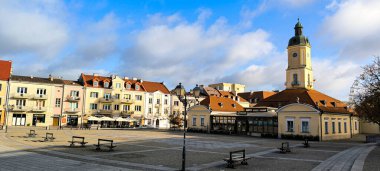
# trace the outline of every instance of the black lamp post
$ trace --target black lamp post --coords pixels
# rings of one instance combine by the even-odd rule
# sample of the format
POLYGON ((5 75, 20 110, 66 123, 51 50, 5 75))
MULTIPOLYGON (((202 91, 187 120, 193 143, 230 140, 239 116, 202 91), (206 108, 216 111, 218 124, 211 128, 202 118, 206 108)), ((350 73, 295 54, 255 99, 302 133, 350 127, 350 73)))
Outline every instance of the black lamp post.
MULTIPOLYGON (((183 144, 182 161, 182 171, 185 171, 186 155, 186 135, 187 121, 186 117, 187 113, 187 106, 188 102, 186 94, 186 91, 184 87, 180 82, 179 85, 177 85, 175 89, 175 93, 180 101, 183 103, 184 107, 184 133, 183 144)), ((196 99, 199 97, 200 93, 200 89, 197 84, 196 86, 193 90, 193 94, 196 99)))

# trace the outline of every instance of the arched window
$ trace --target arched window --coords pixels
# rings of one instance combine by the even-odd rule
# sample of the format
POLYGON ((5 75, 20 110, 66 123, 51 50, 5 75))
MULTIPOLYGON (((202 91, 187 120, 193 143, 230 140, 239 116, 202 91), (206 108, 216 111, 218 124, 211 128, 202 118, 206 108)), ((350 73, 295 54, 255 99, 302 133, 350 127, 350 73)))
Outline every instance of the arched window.
POLYGON ((293 74, 293 83, 291 84, 295 85, 299 85, 298 80, 298 75, 297 74, 293 74))
POLYGON ((311 86, 310 75, 309 73, 308 76, 308 85, 311 86))
POLYGON ((131 89, 131 84, 127 83, 126 85, 126 89, 131 89))
POLYGON ((104 87, 107 88, 109 87, 109 82, 104 82, 104 87))
POLYGON ((96 87, 98 86, 98 81, 94 80, 96 81, 93 81, 93 86, 96 87))
POLYGON ((140 87, 137 83, 135 86, 135 90, 139 90, 140 88, 140 87))

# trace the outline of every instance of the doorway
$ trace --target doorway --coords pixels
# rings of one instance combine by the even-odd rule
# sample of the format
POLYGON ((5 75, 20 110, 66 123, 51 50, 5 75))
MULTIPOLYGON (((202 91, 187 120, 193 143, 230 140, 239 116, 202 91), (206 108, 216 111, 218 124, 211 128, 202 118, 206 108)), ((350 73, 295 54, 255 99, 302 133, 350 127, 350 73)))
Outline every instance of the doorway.
POLYGON ((157 119, 156 122, 156 126, 158 129, 159 125, 159 119, 157 119))
POLYGON ((53 120, 53 126, 59 126, 59 117, 54 117, 53 120))

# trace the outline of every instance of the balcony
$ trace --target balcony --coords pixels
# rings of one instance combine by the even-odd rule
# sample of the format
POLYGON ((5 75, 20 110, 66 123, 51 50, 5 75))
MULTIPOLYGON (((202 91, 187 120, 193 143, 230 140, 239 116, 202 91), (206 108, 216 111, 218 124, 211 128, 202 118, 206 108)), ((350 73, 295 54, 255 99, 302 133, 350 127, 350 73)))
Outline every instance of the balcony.
POLYGON ((111 114, 114 112, 111 110, 104 110, 102 109, 97 111, 99 112, 97 113, 102 114, 111 114))
POLYGON ((26 106, 15 106, 12 108, 11 106, 11 110, 15 112, 23 112, 30 111, 30 107, 26 106))
POLYGON ((80 112, 80 109, 78 108, 65 108, 64 112, 65 111, 67 113, 76 113, 80 112))
POLYGON ((130 104, 134 103, 134 100, 132 99, 120 99, 120 103, 126 104, 130 104))
POLYGON ((101 98, 100 97, 99 102, 104 103, 112 103, 114 99, 108 98, 101 98))
POLYGON ((32 110, 34 112, 45 112, 47 110, 46 107, 33 107, 32 110))
POLYGON ((66 98, 67 101, 70 102, 76 102, 80 100, 80 97, 72 96, 68 95, 66 98))
POLYGON ((129 115, 134 114, 134 111, 121 111, 121 114, 125 115, 129 115))
POLYGON ((34 95, 33 99, 38 100, 47 100, 47 95, 41 94, 36 94, 38 95, 34 95))
POLYGON ((11 95, 12 98, 19 99, 26 99, 30 98, 30 95, 23 93, 15 93, 11 95))

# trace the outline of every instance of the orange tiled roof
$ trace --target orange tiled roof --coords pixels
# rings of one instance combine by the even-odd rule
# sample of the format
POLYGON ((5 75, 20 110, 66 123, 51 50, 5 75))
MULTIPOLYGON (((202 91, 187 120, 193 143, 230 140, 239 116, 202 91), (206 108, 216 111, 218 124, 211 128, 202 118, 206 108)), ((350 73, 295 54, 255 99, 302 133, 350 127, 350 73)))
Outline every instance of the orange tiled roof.
POLYGON ((220 95, 219 91, 211 87, 203 87, 204 93, 208 95, 209 96, 220 96, 220 95))
POLYGON ((297 96, 299 99, 299 103, 302 103, 311 105, 317 109, 321 110, 322 112, 341 113, 353 113, 346 108, 348 105, 336 99, 315 90, 299 89, 286 89, 261 101, 258 102, 256 106, 260 106, 275 107, 277 108, 289 104, 293 103, 297 103, 297 96), (335 104, 335 108, 334 106, 333 104, 335 104))
POLYGON ((251 101, 252 98, 252 102, 256 97, 258 100, 258 102, 271 96, 275 94, 276 94, 276 92, 270 91, 258 91, 254 92, 247 92, 239 93, 237 94, 246 100, 249 101, 251 101))
POLYGON ((0 80, 4 80, 5 81, 9 80, 9 79, 11 75, 11 71, 12 61, 8 61, 0 60, 0 80))
POLYGON ((165 94, 170 94, 170 92, 164 84, 165 83, 153 82, 147 81, 143 81, 142 84, 143 86, 147 92, 151 92, 160 91, 165 94))
POLYGON ((213 96, 210 96, 200 102, 201 105, 209 106, 212 111, 231 112, 243 111, 244 109, 242 106, 235 101, 229 98, 213 96))
MULTIPOLYGON (((100 83, 98 83, 98 88, 104 88, 104 82, 108 82, 110 83, 109 87, 113 86, 112 85, 112 78, 110 77, 101 76, 87 75, 82 73, 81 76, 80 81, 81 79, 82 83, 85 87, 94 87, 93 85, 93 81, 96 80, 100 83)), ((141 84, 140 82, 136 80, 132 80, 128 79, 129 80, 125 80, 124 79, 125 83, 129 83, 128 82, 132 84, 130 90, 137 91, 145 91, 144 87, 142 86, 141 85, 139 90, 135 90, 136 84, 142 85, 141 84)))

